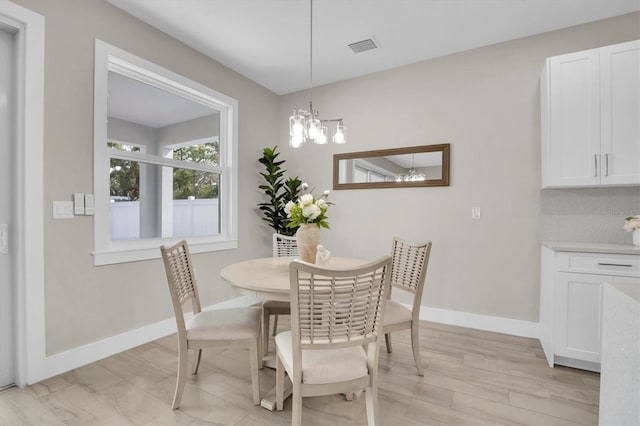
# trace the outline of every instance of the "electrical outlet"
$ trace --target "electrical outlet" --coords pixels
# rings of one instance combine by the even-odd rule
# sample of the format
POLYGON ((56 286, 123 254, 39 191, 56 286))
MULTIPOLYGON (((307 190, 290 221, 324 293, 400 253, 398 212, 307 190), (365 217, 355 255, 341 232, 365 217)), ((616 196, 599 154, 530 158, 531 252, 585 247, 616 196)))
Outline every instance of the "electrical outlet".
POLYGON ((472 207, 472 209, 471 216, 472 220, 480 220, 481 218, 481 207, 472 207))

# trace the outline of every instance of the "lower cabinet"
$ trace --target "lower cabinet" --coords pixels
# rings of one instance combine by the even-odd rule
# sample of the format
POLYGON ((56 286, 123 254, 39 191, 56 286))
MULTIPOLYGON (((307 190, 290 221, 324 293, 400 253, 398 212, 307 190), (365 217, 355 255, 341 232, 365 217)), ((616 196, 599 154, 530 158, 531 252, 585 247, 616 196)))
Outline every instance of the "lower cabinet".
POLYGON ((640 278, 640 256, 634 255, 590 253, 576 252, 555 252, 543 246, 542 256, 540 312, 540 339, 550 366, 558 364, 596 371, 600 370, 602 313, 602 292, 604 283, 615 284, 631 280, 637 282, 640 278))
POLYGON ((558 272, 556 280, 556 303, 555 316, 557 326, 555 336, 555 355, 598 363, 600 362, 601 308, 602 286, 605 281, 612 280, 610 276, 558 272))

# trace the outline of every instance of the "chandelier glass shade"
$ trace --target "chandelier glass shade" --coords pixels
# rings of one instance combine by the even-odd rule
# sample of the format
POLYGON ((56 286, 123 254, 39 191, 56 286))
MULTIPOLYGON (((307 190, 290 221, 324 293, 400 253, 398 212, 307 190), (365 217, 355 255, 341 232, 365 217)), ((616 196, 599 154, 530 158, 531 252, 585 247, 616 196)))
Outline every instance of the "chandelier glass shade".
POLYGON ((289 143, 291 147, 297 148, 306 142, 311 141, 317 144, 327 144, 329 141, 329 132, 332 131, 332 142, 338 144, 342 144, 346 143, 346 129, 342 118, 334 119, 322 119, 318 118, 318 111, 313 109, 312 98, 313 76, 313 0, 310 0, 310 68, 309 109, 295 109, 292 115, 289 119, 289 143))

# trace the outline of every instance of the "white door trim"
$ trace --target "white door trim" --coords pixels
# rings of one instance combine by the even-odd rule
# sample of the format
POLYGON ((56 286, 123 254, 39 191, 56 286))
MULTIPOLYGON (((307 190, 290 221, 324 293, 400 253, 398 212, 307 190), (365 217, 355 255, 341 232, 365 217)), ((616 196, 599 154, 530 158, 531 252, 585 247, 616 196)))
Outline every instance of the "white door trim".
POLYGON ((6 0, 0 0, 0 24, 15 32, 16 85, 15 134, 17 169, 14 181, 16 186, 15 210, 16 214, 15 263, 15 320, 16 332, 15 383, 21 387, 39 380, 45 365, 44 271, 43 150, 44 66, 44 17, 6 0))

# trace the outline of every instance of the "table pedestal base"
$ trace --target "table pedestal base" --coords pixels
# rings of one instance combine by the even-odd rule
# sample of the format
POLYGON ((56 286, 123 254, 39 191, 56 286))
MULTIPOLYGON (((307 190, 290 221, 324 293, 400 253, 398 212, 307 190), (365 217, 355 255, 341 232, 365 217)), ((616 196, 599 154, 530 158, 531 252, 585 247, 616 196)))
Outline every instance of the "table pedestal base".
MULTIPOLYGON (((274 386, 267 395, 265 395, 261 401, 261 406, 266 409, 273 412, 276 408, 276 389, 274 386)), ((292 384, 290 380, 285 380, 284 387, 284 401, 292 395, 292 384)))

